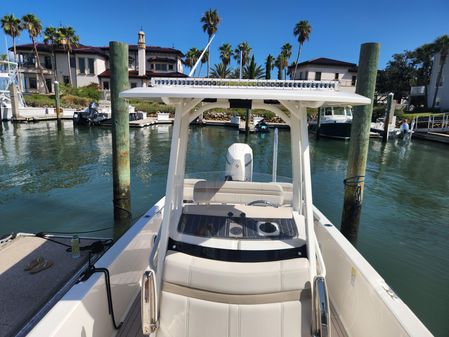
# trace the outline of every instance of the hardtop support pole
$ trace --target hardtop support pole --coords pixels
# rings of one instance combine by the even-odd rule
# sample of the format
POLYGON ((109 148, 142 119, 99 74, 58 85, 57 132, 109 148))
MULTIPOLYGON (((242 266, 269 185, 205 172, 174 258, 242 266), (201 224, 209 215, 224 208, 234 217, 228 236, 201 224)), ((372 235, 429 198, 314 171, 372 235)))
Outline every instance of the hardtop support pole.
POLYGON ((385 143, 388 141, 389 135, 389 124, 393 117, 395 108, 393 100, 394 95, 393 93, 389 93, 387 99, 386 112, 384 122, 384 134, 383 132, 382 142, 385 143))
POLYGON ((341 224, 341 233, 354 245, 356 244, 360 219, 363 198, 364 182, 369 142, 369 136, 372 113, 374 93, 376 81, 380 45, 377 43, 366 43, 361 45, 358 72, 358 78, 356 88, 356 93, 371 99, 371 104, 362 106, 356 106, 352 121, 346 178, 344 181, 345 185, 344 201, 341 224))
POLYGON ((119 93, 129 88, 128 69, 128 45, 124 43, 114 41, 110 43, 111 94, 112 126, 112 150, 113 178, 113 195, 114 217, 114 231, 113 236, 116 240, 128 229, 131 224, 130 178, 129 136, 129 115, 128 106, 125 99, 119 97, 119 93))

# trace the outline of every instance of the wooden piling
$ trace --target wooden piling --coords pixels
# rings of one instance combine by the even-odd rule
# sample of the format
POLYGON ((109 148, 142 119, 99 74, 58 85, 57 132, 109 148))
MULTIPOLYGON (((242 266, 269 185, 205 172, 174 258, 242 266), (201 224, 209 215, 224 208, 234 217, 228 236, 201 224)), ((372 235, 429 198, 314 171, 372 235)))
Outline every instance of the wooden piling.
POLYGON ((387 99, 386 111, 385 115, 384 124, 384 131, 382 139, 382 142, 385 143, 388 141, 389 135, 389 125, 394 115, 395 106, 394 105, 394 100, 393 102, 394 95, 393 93, 389 93, 387 99))
POLYGON ((9 88, 11 102, 12 116, 12 120, 16 120, 19 116, 19 101, 18 92, 17 88, 15 84, 11 84, 9 88))
POLYGON ((320 137, 321 119, 321 113, 320 108, 318 108, 318 112, 316 128, 316 139, 318 140, 320 137))
POLYGON ((55 106, 57 119, 58 121, 61 120, 62 115, 61 111, 60 102, 60 90, 59 83, 58 81, 54 81, 55 100, 55 106))
POLYGON ((249 127, 250 119, 250 109, 246 109, 245 124, 245 132, 246 136, 248 136, 250 131, 250 125, 249 127))
POLYGON ((342 214, 341 227, 342 234, 354 245, 356 244, 360 219, 363 196, 366 165, 368 152, 370 128, 377 71, 380 45, 377 43, 366 43, 361 45, 358 70, 358 78, 356 86, 356 93, 362 95, 371 99, 371 104, 363 106, 356 106, 354 112, 351 129, 351 135, 349 147, 348 162, 345 184, 344 202, 342 214))
POLYGON ((112 138, 113 186, 114 224, 114 232, 113 236, 116 240, 128 229, 131 224, 130 178, 129 139, 129 117, 128 106, 125 100, 119 97, 119 93, 129 88, 128 71, 128 44, 117 42, 110 42, 111 95, 112 125, 112 138))

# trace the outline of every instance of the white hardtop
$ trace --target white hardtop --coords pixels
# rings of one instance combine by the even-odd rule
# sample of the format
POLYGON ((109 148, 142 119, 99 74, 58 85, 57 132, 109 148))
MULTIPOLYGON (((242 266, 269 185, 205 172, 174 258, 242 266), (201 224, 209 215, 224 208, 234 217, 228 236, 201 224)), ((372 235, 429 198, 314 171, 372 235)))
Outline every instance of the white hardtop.
POLYGON ((325 104, 335 106, 358 105, 365 105, 371 103, 370 99, 360 95, 338 90, 338 83, 334 81, 290 81, 268 80, 236 80, 189 78, 161 78, 151 80, 151 87, 140 87, 127 90, 120 94, 121 98, 132 99, 161 100, 167 103, 176 103, 176 99, 205 99, 230 100, 234 99, 264 101, 268 100, 291 101, 300 101, 302 106, 317 108, 325 104))

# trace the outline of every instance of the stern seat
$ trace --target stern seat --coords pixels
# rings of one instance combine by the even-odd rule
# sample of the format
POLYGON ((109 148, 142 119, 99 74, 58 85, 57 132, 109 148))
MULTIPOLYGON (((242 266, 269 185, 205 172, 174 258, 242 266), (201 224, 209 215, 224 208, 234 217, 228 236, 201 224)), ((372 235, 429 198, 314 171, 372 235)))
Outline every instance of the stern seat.
POLYGON ((288 337, 311 336, 311 312, 309 274, 309 264, 307 258, 299 258, 269 262, 232 262, 212 260, 193 256, 180 252, 168 251, 166 255, 160 309, 160 326, 157 333, 157 337, 229 337, 233 336, 246 337, 272 337, 277 336, 288 337))

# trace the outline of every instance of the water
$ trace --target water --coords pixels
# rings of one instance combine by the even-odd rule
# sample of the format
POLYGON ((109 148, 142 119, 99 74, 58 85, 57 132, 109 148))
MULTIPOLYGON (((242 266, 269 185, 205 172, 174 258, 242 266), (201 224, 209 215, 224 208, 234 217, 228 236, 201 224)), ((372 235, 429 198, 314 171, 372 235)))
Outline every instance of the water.
MULTIPOLYGON (((358 249, 436 336, 449 336, 449 182, 447 171, 449 164, 448 147, 444 145, 414 140, 408 145, 392 141, 384 147, 379 141, 373 140, 370 145, 366 182, 366 189, 359 238, 358 249)), ((73 128, 72 122, 65 122, 59 131, 55 122, 42 122, 37 124, 1 124, 0 133, 0 233, 49 231, 76 232, 105 229, 91 234, 102 236, 111 236, 112 210, 111 135, 110 129, 92 128, 73 128)), ((136 218, 164 195, 170 144, 171 126, 159 126, 148 128, 131 130, 132 209, 136 218)), ((348 143, 323 139, 318 142, 311 139, 312 174, 314 203, 338 226, 340 220, 348 143)), ((227 128, 209 127, 192 129, 187 160, 187 172, 224 170, 225 150, 231 143, 244 141, 244 135, 227 128)), ((250 135, 249 142, 254 152, 254 171, 271 173, 273 134, 250 135)), ((278 176, 291 176, 289 132, 280 130, 279 135, 279 159, 278 176)))

